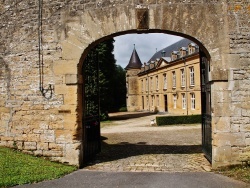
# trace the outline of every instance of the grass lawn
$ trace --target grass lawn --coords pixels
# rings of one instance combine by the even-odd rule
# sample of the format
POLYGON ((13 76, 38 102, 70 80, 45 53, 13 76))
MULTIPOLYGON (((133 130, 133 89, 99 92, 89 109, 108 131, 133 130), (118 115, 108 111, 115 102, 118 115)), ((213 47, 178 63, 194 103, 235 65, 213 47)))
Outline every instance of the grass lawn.
POLYGON ((236 166, 231 166, 219 168, 220 169, 215 170, 215 172, 232 178, 238 180, 246 182, 246 183, 250 183, 250 166, 238 165, 234 165, 236 166))
POLYGON ((49 161, 42 158, 37 157, 21 153, 21 152, 12 149, 0 147, 0 187, 7 187, 22 184, 32 183, 47 180, 58 178, 64 175, 72 172, 76 170, 76 167, 49 161))

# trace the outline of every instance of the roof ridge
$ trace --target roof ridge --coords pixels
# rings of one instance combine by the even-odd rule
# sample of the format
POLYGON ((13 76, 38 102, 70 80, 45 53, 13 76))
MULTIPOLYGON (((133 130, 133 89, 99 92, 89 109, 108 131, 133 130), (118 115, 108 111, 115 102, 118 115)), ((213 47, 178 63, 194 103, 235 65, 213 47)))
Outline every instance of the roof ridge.
POLYGON ((188 46, 189 42, 190 43, 196 44, 194 42, 188 39, 184 38, 180 40, 162 49, 158 51, 151 57, 147 63, 148 63, 155 60, 156 59, 161 57, 162 56, 161 53, 164 49, 166 56, 167 56, 173 52, 171 51, 180 51, 177 49, 180 49, 182 47, 188 46))

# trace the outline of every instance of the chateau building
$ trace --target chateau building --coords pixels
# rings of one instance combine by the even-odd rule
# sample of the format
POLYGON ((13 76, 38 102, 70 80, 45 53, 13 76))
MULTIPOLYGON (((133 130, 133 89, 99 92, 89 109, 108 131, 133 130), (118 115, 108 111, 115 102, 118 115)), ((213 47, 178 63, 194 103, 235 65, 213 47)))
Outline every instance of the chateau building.
POLYGON ((134 49, 129 62, 126 68, 127 84, 127 107, 128 111, 151 111, 168 112, 172 114, 186 115, 195 114, 201 114, 200 66, 199 49, 198 45, 187 39, 183 39, 178 42, 167 47, 156 53, 148 62, 143 65, 135 49, 134 49))

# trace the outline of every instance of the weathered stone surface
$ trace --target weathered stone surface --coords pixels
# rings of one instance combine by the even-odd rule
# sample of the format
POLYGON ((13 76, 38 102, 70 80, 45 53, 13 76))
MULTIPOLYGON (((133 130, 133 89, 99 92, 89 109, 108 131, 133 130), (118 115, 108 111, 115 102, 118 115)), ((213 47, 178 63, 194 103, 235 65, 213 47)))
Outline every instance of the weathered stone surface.
POLYGON ((36 150, 35 152, 34 150, 34 155, 37 156, 42 156, 43 154, 42 150, 36 150))
POLYGON ((52 150, 62 151, 63 150, 63 146, 65 146, 61 144, 49 143, 49 149, 52 150))
POLYGON ((24 142, 24 149, 27 150, 36 150, 37 149, 37 145, 36 142, 24 142))
POLYGON ((215 127, 214 133, 215 132, 229 132, 230 130, 230 125, 231 127, 230 121, 230 117, 217 117, 213 118, 214 123, 215 127))
POLYGON ((55 142, 55 131, 53 130, 44 130, 44 134, 41 135, 41 142, 55 142))
POLYGON ((41 142, 37 143, 37 149, 40 150, 48 150, 48 144, 50 143, 44 142, 41 142))
POLYGON ((49 150, 47 151, 43 151, 43 154, 42 155, 46 157, 63 157, 63 153, 61 151, 49 150))
POLYGON ((66 161, 70 164, 74 164, 78 162, 80 153, 81 144, 80 143, 76 143, 74 144, 66 144, 65 153, 65 161, 66 161))
MULTIPOLYGON (((221 165, 229 165, 231 163, 232 155, 232 150, 231 146, 222 146, 214 148, 213 153, 214 151, 214 156, 213 160, 221 163, 219 164, 221 165)), ((216 168, 218 163, 214 163, 213 166, 214 167, 216 168)))
POLYGON ((78 78, 76 74, 66 74, 65 77, 65 81, 66 85, 73 85, 78 83, 78 78))
POLYGON ((81 136, 81 118, 84 110, 82 106, 81 79, 81 69, 84 58, 90 48, 97 44, 99 39, 106 39, 112 36, 129 33, 154 32, 170 33, 187 37, 197 43, 210 57, 210 79, 212 83, 211 97, 213 138, 213 166, 217 166, 239 162, 238 153, 249 149, 249 139, 250 73, 249 69, 250 63, 250 40, 249 36, 250 28, 249 22, 250 18, 249 5, 249 0, 233 1, 215 1, 195 0, 191 1, 169 0, 147 0, 102 1, 90 0, 80 1, 72 0, 68 2, 43 0, 43 15, 41 36, 38 36, 38 4, 26 1, 15 2, 11 1, 0 1, 1 18, 0 39, 0 145, 14 147, 16 142, 17 147, 28 153, 47 156, 54 159, 76 165, 80 165, 83 152, 80 146, 84 140, 81 136), (148 8, 148 30, 137 30, 137 22, 136 11, 141 8, 148 8), (67 144, 62 151, 49 151, 49 143, 51 148, 57 148, 57 144, 67 144), (238 147, 242 150, 233 149, 238 147), (40 47, 38 41, 42 42, 40 47))
POLYGON ((239 156, 239 160, 242 162, 249 162, 250 160, 250 152, 244 152, 246 153, 241 153, 239 156))
POLYGON ((74 61, 60 60, 53 63, 53 71, 55 75, 73 74, 75 74, 77 71, 77 62, 74 61))
POLYGON ((210 80, 212 81, 216 81, 218 80, 223 81, 227 81, 228 79, 227 69, 216 69, 212 71, 211 72, 211 76, 210 80))
POLYGON ((16 142, 16 145, 17 149, 22 150, 23 148, 23 142, 22 141, 20 142, 16 142))
POLYGON ((216 133, 213 138, 213 145, 220 147, 225 146, 244 146, 242 147, 246 146, 245 139, 245 134, 243 133, 216 133))

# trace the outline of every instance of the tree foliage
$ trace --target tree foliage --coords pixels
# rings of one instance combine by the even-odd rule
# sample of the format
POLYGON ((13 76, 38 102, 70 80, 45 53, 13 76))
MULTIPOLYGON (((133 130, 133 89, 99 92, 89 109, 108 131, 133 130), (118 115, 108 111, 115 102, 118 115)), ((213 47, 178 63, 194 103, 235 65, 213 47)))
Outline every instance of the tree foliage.
MULTIPOLYGON (((91 54, 96 53, 98 54, 98 66, 86 66, 85 73, 92 74, 96 71, 94 67, 99 67, 99 92, 100 108, 101 114, 105 114, 106 112, 110 112, 117 111, 121 107, 126 105, 126 91, 125 70, 121 66, 117 65, 114 56, 113 52, 114 48, 114 39, 109 39, 99 44, 89 52, 89 54, 86 59, 91 59, 87 61, 92 61, 93 57, 91 54)), ((96 87, 98 87, 98 84, 93 87, 93 85, 89 86, 86 82, 84 87, 89 90, 84 92, 90 93, 96 90, 96 87)), ((97 98, 90 100, 98 100, 97 98)))

